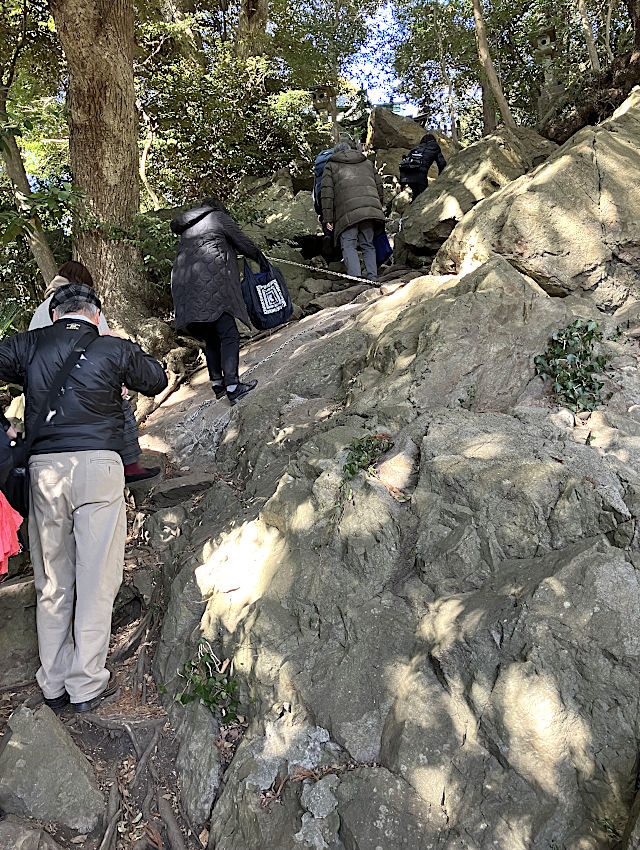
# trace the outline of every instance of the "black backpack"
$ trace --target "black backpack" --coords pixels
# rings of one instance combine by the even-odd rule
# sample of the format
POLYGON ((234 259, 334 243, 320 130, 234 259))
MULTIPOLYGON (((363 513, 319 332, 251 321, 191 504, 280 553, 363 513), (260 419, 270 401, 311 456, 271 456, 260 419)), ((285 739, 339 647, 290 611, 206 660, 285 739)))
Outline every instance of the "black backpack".
POLYGON ((424 168, 424 160, 423 153, 419 148, 415 148, 404 156, 400 162, 399 168, 400 172, 412 172, 424 168))

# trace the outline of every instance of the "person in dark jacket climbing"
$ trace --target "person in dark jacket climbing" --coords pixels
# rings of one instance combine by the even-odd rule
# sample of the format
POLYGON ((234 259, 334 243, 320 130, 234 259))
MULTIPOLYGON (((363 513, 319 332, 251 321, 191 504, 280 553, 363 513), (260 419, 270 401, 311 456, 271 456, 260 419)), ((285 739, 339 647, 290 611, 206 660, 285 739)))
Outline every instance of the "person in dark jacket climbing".
POLYGON ((171 276, 171 287, 174 304, 176 330, 185 329, 196 338, 204 342, 207 365, 216 398, 220 400, 226 394, 232 406, 239 399, 256 387, 257 381, 241 382, 239 378, 239 345, 240 337, 236 324, 236 317, 250 329, 250 320, 242 295, 237 257, 240 253, 257 262, 266 263, 264 255, 249 237, 245 235, 229 215, 221 201, 210 197, 197 206, 179 215, 171 221, 171 229, 181 237, 171 276))
POLYGON ((428 187, 428 172, 435 161, 440 175, 446 166, 446 162, 438 142, 432 134, 428 133, 423 136, 419 145, 412 149, 406 157, 400 162, 400 184, 412 188, 412 201, 428 187))
POLYGON ((335 241, 340 241, 348 274, 358 278, 362 274, 357 250, 358 242, 362 252, 368 281, 377 282, 376 252, 373 242, 375 222, 384 224, 385 218, 383 207, 383 189, 382 182, 373 165, 361 152, 351 149, 347 143, 341 143, 336 146, 333 154, 327 162, 323 171, 321 190, 322 214, 329 230, 333 230, 335 241))

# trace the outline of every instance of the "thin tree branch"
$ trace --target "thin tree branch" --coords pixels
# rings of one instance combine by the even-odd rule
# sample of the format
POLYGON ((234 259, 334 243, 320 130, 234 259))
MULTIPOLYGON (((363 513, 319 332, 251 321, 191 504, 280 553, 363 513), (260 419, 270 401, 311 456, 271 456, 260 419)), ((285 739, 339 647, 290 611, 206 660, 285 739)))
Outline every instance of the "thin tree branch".
POLYGON ((7 80, 2 82, 2 88, 6 90, 7 97, 14 80, 17 67, 17 63, 21 52, 27 42, 27 0, 23 0, 22 21, 22 31, 20 39, 16 46, 8 67, 8 75, 7 80))

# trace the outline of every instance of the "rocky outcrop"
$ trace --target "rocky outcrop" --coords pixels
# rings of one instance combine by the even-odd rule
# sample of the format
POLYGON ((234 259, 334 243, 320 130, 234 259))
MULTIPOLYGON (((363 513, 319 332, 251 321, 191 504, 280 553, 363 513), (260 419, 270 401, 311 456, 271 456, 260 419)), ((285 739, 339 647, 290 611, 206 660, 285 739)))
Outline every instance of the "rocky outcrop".
POLYGON ((522 177, 478 205, 465 217, 439 251, 433 269, 439 273, 449 273, 472 267, 498 254, 553 295, 590 292, 600 310, 616 310, 630 298, 640 298, 640 183, 633 176, 640 171, 640 89, 636 89, 612 117, 596 127, 581 130, 532 173, 522 177))
POLYGON ((0 821, 0 848, 7 850, 61 850, 56 841, 42 829, 32 827, 27 823, 13 816, 9 816, 0 821))
POLYGON ((285 328, 251 357, 267 356, 289 339, 289 346, 258 368, 259 388, 231 412, 190 390, 163 415, 149 420, 148 439, 170 444, 194 413, 175 460, 212 468, 245 483, 231 505, 227 484, 209 490, 163 556, 172 584, 155 673, 169 691, 167 707, 184 741, 197 727, 170 697, 176 687, 175 674, 190 657, 201 634, 232 664, 249 729, 212 800, 210 848, 218 850, 293 850, 298 847, 367 850, 379 847, 559 847, 594 850, 608 845, 607 823, 623 831, 635 795, 640 598, 637 583, 640 437, 636 343, 615 334, 616 319, 602 318, 612 399, 586 423, 552 405, 532 365, 553 331, 574 319, 598 316, 589 297, 553 299, 501 257, 495 257, 468 275, 419 277, 375 303, 352 304, 320 314, 305 339, 285 328), (389 434, 395 445, 372 475, 362 470, 344 487, 343 469, 350 444, 370 432, 389 434))
POLYGON ((481 139, 453 156, 442 174, 430 183, 426 190, 405 210, 401 230, 396 237, 395 246, 396 259, 422 265, 431 260, 461 219, 480 201, 489 197, 541 163, 557 148, 555 144, 543 138, 530 128, 503 128, 481 139))
POLYGON ((0 645, 4 648, 0 660, 0 688, 8 688, 15 684, 32 680, 40 664, 39 660, 35 618, 36 596, 33 579, 15 578, 0 585, 0 609, 2 613, 0 620, 0 645))
POLYGON ((432 130, 424 127, 412 119, 398 114, 389 109, 382 107, 374 107, 370 114, 367 131, 366 148, 380 152, 390 149, 403 149, 407 151, 416 146, 427 132, 432 133, 439 143, 446 159, 452 154, 456 147, 447 136, 436 130, 432 130))
POLYGON ((73 742, 68 732, 50 709, 43 706, 35 712, 23 705, 11 715, 0 749, 0 809, 5 812, 62 824, 79 832, 90 832, 97 827, 104 813, 104 800, 98 787, 90 764, 73 742))
POLYGON ((305 235, 313 234, 318 231, 318 221, 314 210, 310 191, 295 191, 292 177, 288 169, 282 169, 274 175, 266 178, 245 177, 240 188, 241 196, 247 199, 247 220, 241 222, 242 227, 257 242, 263 244, 273 244, 305 235))
MULTIPOLYGON (((418 145, 425 133, 430 132, 436 138, 447 161, 459 150, 459 146, 453 143, 451 139, 438 131, 425 128, 412 119, 398 114, 383 107, 375 107, 370 114, 366 144, 368 149, 375 152, 375 167, 382 176, 385 187, 385 199, 389 205, 398 190, 399 166, 401 159, 414 147, 418 145)), ((435 163, 429 171, 429 176, 432 180, 439 174, 435 163)))

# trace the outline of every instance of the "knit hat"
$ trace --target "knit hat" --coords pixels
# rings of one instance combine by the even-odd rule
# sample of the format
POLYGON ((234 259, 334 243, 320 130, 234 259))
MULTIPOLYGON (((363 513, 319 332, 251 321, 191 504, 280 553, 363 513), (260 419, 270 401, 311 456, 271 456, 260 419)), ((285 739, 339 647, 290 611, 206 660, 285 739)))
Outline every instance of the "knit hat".
POLYGON ((52 296, 49 306, 49 315, 53 321, 53 313, 59 306, 72 299, 76 298, 80 298, 95 306, 99 310, 101 310, 101 302, 94 289, 84 284, 69 283, 58 288, 52 296))

